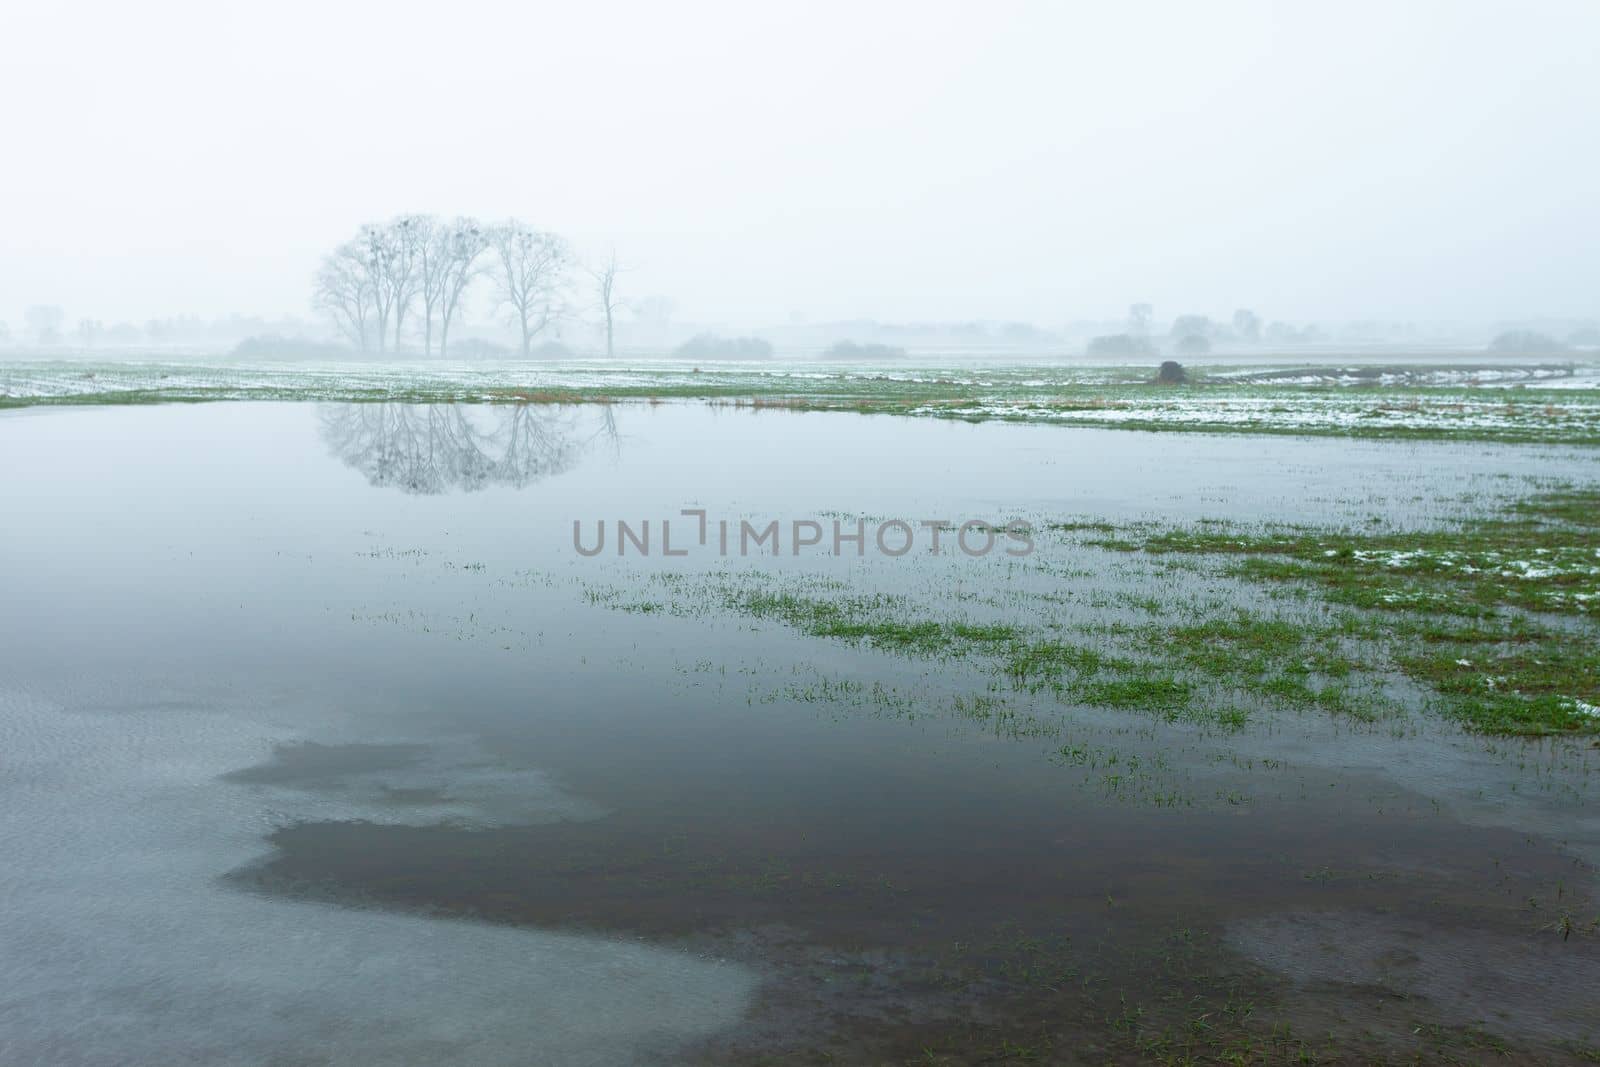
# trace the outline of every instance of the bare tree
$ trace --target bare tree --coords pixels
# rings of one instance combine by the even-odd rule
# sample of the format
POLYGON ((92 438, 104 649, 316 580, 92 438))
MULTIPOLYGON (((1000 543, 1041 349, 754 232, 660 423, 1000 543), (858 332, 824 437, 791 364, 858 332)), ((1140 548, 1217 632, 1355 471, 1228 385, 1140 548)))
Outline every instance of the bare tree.
POLYGON ((464 294, 474 279, 483 273, 481 258, 489 243, 487 231, 474 219, 460 218, 442 225, 430 217, 422 220, 426 238, 422 244, 419 263, 420 278, 419 289, 424 320, 424 353, 431 356, 434 320, 437 315, 440 325, 440 357, 446 354, 449 329, 464 294))
POLYGON ((1135 337, 1145 337, 1150 334, 1153 323, 1153 305, 1141 302, 1130 305, 1128 323, 1128 333, 1135 337))
POLYGON ((1232 327, 1241 340, 1253 343, 1260 340, 1262 324, 1260 318, 1252 310, 1240 308, 1234 312, 1232 318, 1232 327))
POLYGON ((60 340, 60 331, 65 318, 65 312, 57 305, 35 305, 27 308, 24 314, 24 320, 28 329, 38 344, 53 344, 60 340))
POLYGON ((363 227, 360 238, 369 260, 377 291, 377 318, 380 337, 379 351, 385 347, 382 338, 392 318, 395 349, 400 348, 405 317, 417 294, 420 283, 419 261, 426 236, 424 216, 404 215, 382 224, 369 224, 363 227))
MULTIPOLYGON (((372 321, 377 311, 377 286, 371 263, 359 241, 349 241, 325 257, 314 280, 312 304, 329 315, 338 330, 365 353, 369 347, 372 321)), ((378 342, 382 350, 382 331, 380 327, 378 342)))
POLYGON ((595 284, 596 308, 604 317, 606 344, 607 358, 614 357, 614 319, 616 311, 626 306, 616 295, 616 278, 624 269, 618 264, 614 248, 599 266, 590 268, 588 272, 595 284))
POLYGON ((381 226, 369 224, 362 228, 355 242, 356 251, 369 281, 372 304, 372 321, 375 328, 378 353, 386 350, 389 323, 393 312, 393 293, 388 281, 388 263, 391 253, 387 236, 381 226))
POLYGON ((561 301, 571 258, 567 245, 559 236, 535 230, 520 222, 511 220, 493 229, 489 239, 497 260, 495 273, 499 304, 509 310, 511 320, 520 330, 522 355, 529 356, 534 339, 562 314, 561 301))
POLYGON ((1215 331, 1215 326, 1207 316, 1196 314, 1179 315, 1174 321, 1170 332, 1172 337, 1180 340, 1186 337, 1193 336, 1209 339, 1215 331))
POLYGON ((416 278, 416 296, 420 300, 423 323, 424 355, 430 356, 435 304, 438 296, 441 277, 441 257, 437 245, 442 226, 433 215, 417 215, 412 217, 417 237, 416 278))

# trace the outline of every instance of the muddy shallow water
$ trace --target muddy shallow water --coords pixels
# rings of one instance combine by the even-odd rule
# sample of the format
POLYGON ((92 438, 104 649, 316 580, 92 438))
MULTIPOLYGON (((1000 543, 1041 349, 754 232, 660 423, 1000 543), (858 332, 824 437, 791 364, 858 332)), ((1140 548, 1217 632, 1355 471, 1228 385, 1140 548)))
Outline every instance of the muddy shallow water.
POLYGON ((794 1061, 1125 1059, 1228 1053, 1349 1059, 1514 1054, 1565 1061, 1600 1043, 1600 941, 1590 931, 1600 836, 1591 781, 1600 753, 1585 741, 1486 742, 1418 714, 1365 727, 1318 713, 1263 719, 1227 735, 1130 711, 1043 708, 1063 733, 1025 737, 948 713, 950 699, 989 692, 984 674, 960 659, 915 660, 716 611, 647 610, 676 576, 754 573, 925 597, 960 595, 1004 614, 1014 582, 1057 582, 1087 612, 1126 612, 1116 597, 1191 579, 1139 572, 1103 553, 1043 540, 1034 556, 724 555, 697 544, 683 557, 577 553, 572 523, 681 520, 683 508, 737 520, 1064 518, 1432 524, 1520 495, 1539 479, 1600 477, 1593 452, 1558 448, 1163 435, 661 405, 596 408, 217 405, 0 414, 0 553, 10 610, 0 614, 1 1060, 81 1063, 794 1061), (602 593, 621 589, 647 606, 622 611, 602 593))

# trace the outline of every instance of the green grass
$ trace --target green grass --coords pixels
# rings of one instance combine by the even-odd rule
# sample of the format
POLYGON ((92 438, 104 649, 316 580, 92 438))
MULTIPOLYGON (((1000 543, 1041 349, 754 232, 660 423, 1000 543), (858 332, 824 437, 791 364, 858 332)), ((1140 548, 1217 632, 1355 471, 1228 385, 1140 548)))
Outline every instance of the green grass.
MULTIPOLYGON (((1233 731, 1267 709, 1327 713, 1367 723, 1402 715, 1417 703, 1391 684, 1397 674, 1421 689, 1428 707, 1480 733, 1512 735, 1600 733, 1600 718, 1586 709, 1600 704, 1600 643, 1593 614, 1600 577, 1600 490, 1565 488, 1515 503, 1494 515, 1423 531, 1280 528, 1240 529, 1212 520, 1177 529, 1113 529, 1112 544, 1150 560, 1185 556, 1275 593, 1270 611, 1184 593, 1115 592, 1086 599, 1091 615, 1072 614, 1070 588, 1005 582, 994 594, 957 596, 955 605, 857 589, 845 582, 753 574, 696 580, 657 574, 664 598, 590 592, 590 599, 627 612, 682 615, 717 609, 780 624, 813 638, 914 658, 965 660, 989 678, 985 699, 968 698, 955 712, 1017 737, 1049 733, 1035 715, 1001 699, 1007 693, 1061 705, 1099 707, 1233 731), (1006 609, 1008 620, 971 619, 959 607, 974 599, 1006 609)), ((1104 547, 1106 523, 1058 523, 1056 534, 1104 547)))
POLYGON ((1084 703, 1111 708, 1148 710, 1162 712, 1177 712, 1187 709, 1196 692, 1193 685, 1166 674, 1141 674, 1135 676, 1088 682, 1074 692, 1084 703))
POLYGON ((903 601, 883 595, 830 598, 807 597, 791 591, 737 591, 723 596, 726 605, 753 617, 778 620, 811 636, 864 643, 876 648, 928 655, 939 653, 960 654, 970 645, 984 645, 1014 641, 1017 635, 1014 627, 958 621, 919 620, 903 618, 891 612, 904 607, 903 601))
MULTIPOLYGON (((1012 736, 1037 736, 1052 729, 1005 703, 995 692, 1052 697, 1060 704, 1142 712, 1169 721, 1186 721, 1234 731, 1250 720, 1251 710, 1238 701, 1241 692, 1258 704, 1320 709, 1369 719, 1377 716, 1326 678, 1343 677, 1354 668, 1339 654, 1340 633, 1329 625, 1314 629, 1241 611, 1195 621, 1063 625, 986 622, 943 616, 900 595, 854 592, 838 582, 773 585, 780 579, 745 575, 739 582, 714 582, 705 588, 687 588, 681 581, 667 582, 675 594, 699 604, 712 603, 746 617, 776 622, 811 637, 909 657, 968 660, 993 678, 991 694, 957 697, 955 712, 1012 736), (1319 687, 1309 684, 1314 675, 1325 679, 1319 687)), ((591 592, 590 599, 622 611, 684 613, 661 603, 591 592)), ((807 701, 831 694, 847 703, 861 703, 855 689, 833 685, 803 689, 807 701)), ((1180 619, 1193 618, 1190 610, 1171 614, 1180 619)))
POLYGON ((1359 386, 1303 385, 1212 374, 1180 387, 1154 385, 1151 367, 1095 368, 1030 365, 970 369, 896 367, 892 374, 867 368, 800 375, 786 368, 634 367, 623 378, 607 368, 563 367, 557 380, 533 367, 418 375, 399 368, 352 365, 331 368, 290 364, 246 367, 224 363, 84 364, 47 362, 0 365, 0 408, 57 405, 122 405, 252 400, 336 402, 586 404, 691 401, 742 408, 903 415, 971 421, 1012 421, 1162 432, 1281 434, 1412 440, 1480 440, 1600 445, 1600 400, 1595 390, 1408 385, 1359 386))
MULTIPOLYGON (((1163 531, 1143 540, 1144 551, 1239 558, 1231 572, 1258 583, 1289 582, 1311 585, 1327 601, 1372 613, 1381 620, 1365 626, 1365 636, 1385 642, 1392 664, 1439 695, 1439 709, 1481 732, 1507 734, 1594 732, 1600 721, 1579 704, 1600 705, 1600 641, 1592 621, 1600 605, 1600 489, 1557 489, 1516 503, 1501 513, 1440 530, 1372 533, 1294 529, 1260 532, 1212 528, 1163 531)), ((1295 634, 1276 629, 1236 634, 1226 623, 1210 623, 1196 631, 1191 661, 1199 668, 1227 665, 1235 656, 1267 656, 1293 640, 1295 634)), ((1331 673, 1338 660, 1324 657, 1320 669, 1331 673)), ((1278 681, 1286 697, 1295 683, 1278 681)))

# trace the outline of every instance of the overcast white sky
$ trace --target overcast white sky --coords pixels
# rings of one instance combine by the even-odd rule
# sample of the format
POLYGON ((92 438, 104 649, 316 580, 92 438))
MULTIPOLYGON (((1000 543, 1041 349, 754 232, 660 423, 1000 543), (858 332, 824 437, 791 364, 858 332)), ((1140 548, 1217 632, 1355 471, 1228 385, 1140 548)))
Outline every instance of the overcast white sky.
POLYGON ((16 323, 28 303, 61 303, 70 321, 239 312, 308 314, 307 286, 320 254, 365 221, 404 211, 523 216, 592 250, 615 243, 633 295, 669 294, 684 318, 756 324, 790 316, 1062 321, 1120 316, 1132 300, 1151 300, 1161 316, 1253 306, 1271 318, 1483 319, 1600 314, 1600 1, 1282 3, 436 3, 154 3, 17 2, 0 12, 0 318, 16 323))

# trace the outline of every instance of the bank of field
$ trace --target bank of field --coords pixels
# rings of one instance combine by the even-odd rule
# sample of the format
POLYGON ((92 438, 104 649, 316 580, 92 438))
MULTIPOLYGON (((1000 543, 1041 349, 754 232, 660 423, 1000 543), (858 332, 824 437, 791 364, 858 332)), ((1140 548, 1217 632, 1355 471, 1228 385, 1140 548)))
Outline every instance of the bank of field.
POLYGON ((1209 368, 1179 385, 1156 385, 1153 368, 1037 364, 983 368, 923 367, 872 368, 786 364, 610 366, 595 364, 276 364, 20 362, 0 366, 0 408, 52 405, 181 403, 249 400, 426 403, 614 404, 683 401, 756 409, 851 412, 979 421, 993 420, 1153 431, 1290 434, 1377 438, 1600 444, 1600 364, 1522 365, 1370 365, 1312 368, 1209 368))

